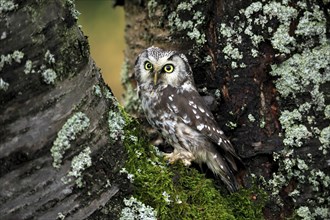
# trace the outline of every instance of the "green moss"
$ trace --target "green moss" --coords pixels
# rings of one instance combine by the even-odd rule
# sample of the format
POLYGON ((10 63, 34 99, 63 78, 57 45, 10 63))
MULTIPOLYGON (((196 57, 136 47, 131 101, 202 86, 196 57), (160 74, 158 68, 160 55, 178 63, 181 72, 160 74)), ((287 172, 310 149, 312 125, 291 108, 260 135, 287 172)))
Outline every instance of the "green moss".
POLYGON ((60 167, 64 153, 71 147, 71 142, 75 140, 81 132, 82 133, 89 125, 89 119, 85 114, 81 112, 76 112, 78 113, 73 114, 65 123, 61 129, 58 133, 56 140, 55 140, 51 149, 51 154, 53 158, 53 167, 58 168, 60 167))
POLYGON ((138 123, 123 111, 121 112, 126 122, 124 127, 125 132, 124 145, 128 152, 128 158, 123 172, 128 174, 134 185, 135 190, 133 196, 139 201, 153 208, 157 213, 157 219, 261 219, 263 215, 261 211, 265 200, 259 189, 242 189, 238 192, 230 195, 221 195, 215 186, 213 180, 207 178, 196 169, 187 167, 180 163, 176 163, 172 165, 168 165, 157 149, 149 143, 145 133, 138 123), (253 199, 254 195, 261 197, 257 199, 253 199))

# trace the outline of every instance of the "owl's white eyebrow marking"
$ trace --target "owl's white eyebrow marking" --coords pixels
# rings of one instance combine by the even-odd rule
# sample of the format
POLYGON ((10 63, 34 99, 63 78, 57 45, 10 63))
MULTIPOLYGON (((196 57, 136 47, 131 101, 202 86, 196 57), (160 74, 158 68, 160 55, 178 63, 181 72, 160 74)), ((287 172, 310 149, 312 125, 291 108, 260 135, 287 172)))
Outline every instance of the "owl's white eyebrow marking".
POLYGON ((197 128, 200 132, 204 127, 204 124, 199 124, 197 127, 197 128))

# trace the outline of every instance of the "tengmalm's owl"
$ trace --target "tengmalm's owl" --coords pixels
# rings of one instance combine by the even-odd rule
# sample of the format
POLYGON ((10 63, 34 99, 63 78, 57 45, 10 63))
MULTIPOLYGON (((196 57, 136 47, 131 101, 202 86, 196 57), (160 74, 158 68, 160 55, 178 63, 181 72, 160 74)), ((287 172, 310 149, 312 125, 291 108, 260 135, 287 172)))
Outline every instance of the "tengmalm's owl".
POLYGON ((191 68, 185 55, 174 51, 165 51, 156 47, 150 47, 141 53, 136 60, 135 69, 135 74, 138 84, 138 93, 142 103, 142 107, 149 123, 160 132, 167 142, 173 146, 174 151, 166 156, 169 161, 173 162, 179 159, 188 166, 194 161, 200 164, 205 163, 227 186, 230 192, 238 190, 238 185, 233 173, 237 172, 237 166, 236 161, 240 161, 232 145, 218 125, 203 99, 199 94, 195 87, 191 68))

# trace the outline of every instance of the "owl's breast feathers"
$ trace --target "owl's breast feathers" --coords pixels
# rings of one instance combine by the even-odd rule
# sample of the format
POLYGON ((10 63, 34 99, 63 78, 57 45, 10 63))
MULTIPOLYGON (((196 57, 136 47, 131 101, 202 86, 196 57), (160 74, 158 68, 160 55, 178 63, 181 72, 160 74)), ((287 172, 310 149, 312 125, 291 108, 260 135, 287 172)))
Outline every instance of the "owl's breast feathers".
MULTIPOLYGON (((164 116, 171 117, 177 124, 182 123, 187 125, 197 133, 202 135, 207 140, 213 143, 216 147, 216 148, 226 159, 233 171, 237 171, 237 167, 236 162, 241 160, 236 153, 234 148, 228 139, 218 125, 208 107, 205 103, 203 98, 202 98, 194 87, 185 87, 177 89, 170 86, 167 86, 157 93, 160 95, 158 104, 155 104, 155 111, 163 110, 164 116)), ((176 132, 170 129, 169 133, 176 132)))

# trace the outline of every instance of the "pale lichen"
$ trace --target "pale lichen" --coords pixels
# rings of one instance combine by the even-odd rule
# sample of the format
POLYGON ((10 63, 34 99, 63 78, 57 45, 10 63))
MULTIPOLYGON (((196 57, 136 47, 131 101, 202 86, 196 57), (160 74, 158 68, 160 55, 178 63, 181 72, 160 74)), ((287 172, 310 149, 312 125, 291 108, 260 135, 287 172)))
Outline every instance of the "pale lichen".
POLYGON ((76 9, 75 4, 75 0, 66 0, 66 4, 67 4, 71 13, 71 15, 73 18, 77 20, 80 14, 80 12, 76 9))
POLYGON ((55 84, 55 80, 56 80, 57 76, 56 72, 53 69, 49 68, 45 70, 41 73, 41 74, 43 78, 43 81, 47 84, 55 84))
POLYGON ((123 140, 124 136, 124 131, 125 121, 121 113, 122 112, 114 111, 110 110, 108 116, 108 123, 110 139, 110 143, 112 143, 112 144, 119 140, 123 140))
POLYGON ((55 56, 48 50, 47 50, 44 56, 44 60, 49 64, 54 64, 55 62, 55 56))
POLYGON ((251 113, 250 115, 249 113, 248 118, 250 122, 255 122, 256 119, 255 118, 251 113))
POLYGON ((15 4, 13 0, 0 0, 0 13, 9 12, 15 10, 18 6, 18 4, 15 4))
POLYGON ((92 165, 92 159, 90 155, 91 153, 91 149, 88 147, 87 147, 76 156, 72 159, 71 165, 71 169, 68 174, 68 177, 74 177, 76 185, 81 188, 83 186, 82 177, 82 172, 92 165))
POLYGON ((290 58, 284 62, 278 65, 272 65, 272 70, 270 73, 271 75, 280 77, 276 81, 276 87, 281 95, 285 98, 290 95, 294 97, 299 93, 310 92, 310 88, 312 87, 312 100, 318 107, 318 109, 322 109, 324 106, 324 102, 323 93, 321 92, 319 87, 320 85, 330 81, 330 73, 329 69, 330 61, 330 44, 327 43, 311 49, 306 48, 304 52, 300 54, 295 54, 290 58), (327 70, 323 74, 323 70, 327 70))
POLYGON ((77 112, 68 119, 58 133, 56 138, 50 151, 53 158, 53 167, 58 168, 60 167, 64 154, 71 146, 71 142, 75 140, 89 125, 90 124, 89 119, 85 114, 81 112, 77 112))
POLYGON ((0 79, 0 90, 6 91, 8 89, 9 85, 9 83, 4 81, 1 77, 0 79))
POLYGON ((5 64, 10 65, 11 65, 14 60, 17 63, 21 63, 22 58, 24 57, 24 53, 20 51, 16 50, 14 52, 10 54, 10 53, 6 55, 1 55, 0 64, 0 71, 2 70, 5 64))
POLYGON ((27 60, 25 64, 24 74, 25 73, 26 74, 30 74, 28 73, 34 72, 32 68, 33 68, 33 64, 31 60, 27 60))
POLYGON ((194 1, 184 2, 180 2, 177 6, 175 10, 170 13, 168 17, 169 25, 171 27, 172 31, 184 31, 188 32, 186 33, 189 38, 189 39, 194 40, 196 44, 194 45, 199 46, 201 46, 207 42, 205 33, 203 32, 201 27, 205 21, 205 17, 203 13, 199 11, 197 6, 201 4, 204 1, 198 0, 192 0, 194 1), (192 18, 189 20, 185 20, 182 15, 180 14, 185 13, 190 13, 192 18))
POLYGON ((99 85, 95 85, 93 86, 94 94, 97 95, 95 96, 102 97, 102 93, 101 89, 99 85))
POLYGON ((144 204, 132 196, 128 199, 124 198, 124 203, 126 207, 123 210, 122 208, 120 220, 157 220, 157 212, 150 206, 144 204))
POLYGON ((330 148, 330 126, 323 128, 321 132, 319 138, 319 142, 320 140, 321 146, 320 145, 319 150, 321 150, 324 155, 328 153, 328 151, 330 148))

